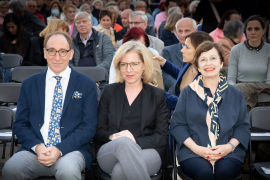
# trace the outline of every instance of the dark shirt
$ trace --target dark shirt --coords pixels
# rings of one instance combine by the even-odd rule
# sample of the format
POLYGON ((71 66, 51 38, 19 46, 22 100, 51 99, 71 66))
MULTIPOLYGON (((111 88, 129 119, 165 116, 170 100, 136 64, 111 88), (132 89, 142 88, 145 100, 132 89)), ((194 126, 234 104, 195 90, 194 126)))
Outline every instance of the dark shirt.
POLYGON ((25 9, 25 14, 23 18, 20 19, 20 21, 23 27, 28 31, 32 33, 38 31, 42 31, 46 26, 37 16, 33 14, 26 10, 25 9))
POLYGON ((93 6, 93 10, 92 13, 93 17, 94 17, 98 20, 99 19, 99 15, 100 11, 101 10, 97 9, 93 6))
POLYGON ((120 123, 119 131, 128 130, 131 132, 131 133, 135 138, 140 136, 141 134, 140 129, 141 125, 142 109, 142 92, 143 94, 142 90, 135 99, 131 105, 130 106, 125 92, 123 107, 122 115, 120 123))
MULTIPOLYGON (((0 51, 4 53, 14 54, 18 54, 17 51, 17 43, 13 44, 10 43, 12 42, 5 42, 4 35, 3 33, 0 38, 0 51), (5 51, 5 44, 10 44, 11 48, 11 51, 9 52, 5 51)), ((32 34, 26 31, 21 32, 23 33, 23 43, 22 41, 24 48, 22 53, 24 53, 22 54, 19 55, 23 56, 23 54, 25 54, 27 45, 29 44, 30 38, 32 38, 32 34)))
POLYGON ((84 43, 80 42, 79 43, 80 58, 78 66, 91 67, 92 67, 96 66, 95 59, 94 60, 93 45, 93 40, 91 40, 92 35, 85 46, 84 43), (85 51, 85 49, 88 49, 88 51, 85 51))
MULTIPOLYGON (((199 22, 202 18, 203 20, 202 31, 209 33, 216 29, 218 24, 216 17, 214 13, 208 0, 201 0, 196 9, 195 13, 193 14, 193 18, 197 21, 199 22)), ((222 0, 224 1, 217 2, 213 2, 215 6, 220 17, 221 18, 226 11, 233 9, 238 10, 236 11, 240 12, 235 0, 222 0)))
POLYGON ((51 13, 47 7, 46 3, 45 5, 44 3, 40 11, 36 10, 38 11, 36 12, 42 15, 43 15, 44 18, 47 25, 47 16, 48 18, 51 14, 51 13))
POLYGON ((145 31, 147 34, 155 37, 155 28, 153 26, 147 25, 146 29, 145 30, 145 31))

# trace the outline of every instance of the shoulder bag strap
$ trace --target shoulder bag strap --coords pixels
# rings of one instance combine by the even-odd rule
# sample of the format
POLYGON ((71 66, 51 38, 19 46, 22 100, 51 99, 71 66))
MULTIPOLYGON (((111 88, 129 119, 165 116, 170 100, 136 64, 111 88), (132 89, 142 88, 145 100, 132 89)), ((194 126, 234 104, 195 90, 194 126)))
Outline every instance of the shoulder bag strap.
POLYGON ((220 17, 214 4, 212 3, 214 2, 209 2, 213 11, 218 22, 219 24, 220 20, 220 17))

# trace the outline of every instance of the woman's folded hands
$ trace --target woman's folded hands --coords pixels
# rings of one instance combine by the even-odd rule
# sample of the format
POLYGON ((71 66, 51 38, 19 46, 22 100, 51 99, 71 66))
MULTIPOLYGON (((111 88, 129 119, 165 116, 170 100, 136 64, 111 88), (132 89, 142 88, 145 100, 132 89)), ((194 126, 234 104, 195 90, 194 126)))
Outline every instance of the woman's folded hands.
POLYGON ((120 137, 127 137, 134 141, 136 144, 136 141, 134 137, 131 133, 131 132, 127 130, 124 130, 117 133, 113 134, 109 137, 110 140, 114 140, 120 137))

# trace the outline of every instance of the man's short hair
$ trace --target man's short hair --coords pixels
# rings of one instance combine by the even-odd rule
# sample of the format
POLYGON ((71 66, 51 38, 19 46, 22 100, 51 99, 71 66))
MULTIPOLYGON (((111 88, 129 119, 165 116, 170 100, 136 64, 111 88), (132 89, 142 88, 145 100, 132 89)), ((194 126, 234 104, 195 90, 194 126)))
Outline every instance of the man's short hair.
POLYGON ((76 14, 74 22, 75 20, 75 22, 85 17, 87 17, 92 23, 91 15, 90 15, 86 12, 78 12, 80 13, 76 14))
POLYGON ((110 6, 118 6, 118 4, 116 2, 113 1, 106 3, 105 9, 106 8, 110 6))
POLYGON ((136 9, 139 3, 144 3, 147 7, 147 4, 143 1, 136 1, 138 2, 134 3, 134 6, 136 9))
POLYGON ((146 12, 140 11, 136 11, 132 12, 129 16, 129 19, 133 19, 138 15, 140 15, 143 22, 148 22, 148 18, 146 14, 144 13, 146 12))
POLYGON ((85 7, 89 7, 91 9, 89 5, 87 4, 82 4, 80 7, 80 12, 82 12, 83 11, 85 7))
POLYGON ((10 6, 10 7, 14 13, 20 12, 25 9, 25 5, 27 4, 25 4, 21 1, 11 1, 10 6))
POLYGON ((171 7, 168 11, 168 16, 179 11, 181 11, 181 8, 177 6, 175 7, 171 7))
POLYGON ((56 32, 51 33, 45 36, 44 43, 44 48, 46 48, 46 45, 48 41, 52 36, 57 35, 61 35, 65 37, 69 45, 69 48, 72 49, 72 39, 68 33, 60 31, 56 31, 56 32))
POLYGON ((33 2, 37 8, 37 5, 35 1, 33 0, 29 0, 26 2, 26 6, 27 6, 29 2, 33 2))
POLYGON ((197 29, 197 25, 195 20, 191 18, 183 18, 179 20, 178 20, 176 24, 175 25, 176 30, 178 30, 177 27, 180 22, 186 19, 190 19, 192 21, 193 29, 196 30, 197 29))

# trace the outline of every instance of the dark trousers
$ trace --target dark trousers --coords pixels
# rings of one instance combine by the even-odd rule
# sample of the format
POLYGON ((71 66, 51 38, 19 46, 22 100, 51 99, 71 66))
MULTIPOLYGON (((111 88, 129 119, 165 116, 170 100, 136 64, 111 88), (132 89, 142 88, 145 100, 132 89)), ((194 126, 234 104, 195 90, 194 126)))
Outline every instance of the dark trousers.
POLYGON ((239 160, 231 158, 221 159, 215 162, 215 173, 213 173, 213 168, 209 161, 203 158, 199 157, 197 158, 192 158, 185 160, 180 163, 182 169, 186 175, 195 180, 234 180, 239 174, 241 170, 241 166, 242 164, 239 160))

